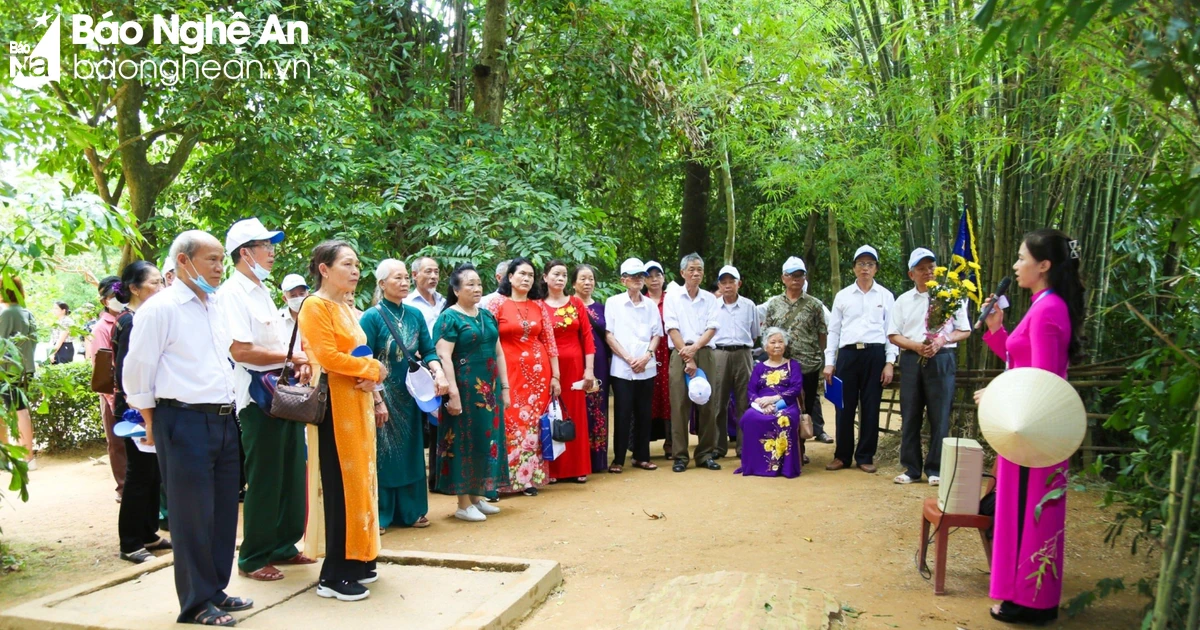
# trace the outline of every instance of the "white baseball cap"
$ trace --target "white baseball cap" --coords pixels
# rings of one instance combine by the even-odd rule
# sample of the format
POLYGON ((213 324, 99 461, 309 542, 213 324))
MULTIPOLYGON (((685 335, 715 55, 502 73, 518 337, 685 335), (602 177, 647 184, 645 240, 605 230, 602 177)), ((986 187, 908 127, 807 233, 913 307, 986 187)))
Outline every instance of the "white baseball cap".
POLYGON ((283 279, 280 286, 282 291, 286 292, 301 286, 307 287, 307 281, 301 276, 297 274, 288 274, 283 279))
POLYGON ((161 272, 164 275, 168 273, 174 273, 176 270, 176 259, 168 255, 162 267, 161 272))
POLYGON ((249 242, 263 240, 273 243, 278 243, 284 239, 284 231, 268 231, 256 217, 236 222, 228 231, 225 244, 227 254, 231 254, 239 248, 249 242))
POLYGON ((927 258, 936 262, 936 256, 932 251, 926 248, 917 248, 912 251, 908 263, 908 269, 911 270, 917 266, 922 261, 927 258))
POLYGON ((628 258, 620 265, 620 273, 622 276, 627 275, 642 275, 646 273, 646 267, 640 259, 636 258, 628 258))
POLYGON ((806 266, 803 260, 799 257, 791 256, 783 263, 782 272, 785 274, 790 274, 796 271, 804 271, 806 274, 806 266))
POLYGON ((708 403, 711 397, 712 389, 705 372, 701 369, 697 368, 695 375, 686 378, 689 398, 694 404, 703 405, 708 403))
POLYGON ((874 258, 877 263, 879 260, 878 252, 872 247, 868 245, 864 245, 857 249, 851 261, 856 261, 860 257, 864 255, 869 255, 874 258))
POLYGON ((717 275, 718 280, 725 275, 731 275, 735 279, 740 281, 740 274, 735 266, 729 265, 724 265, 719 271, 717 275))
POLYGON ((656 261, 652 260, 645 263, 644 267, 647 274, 651 269, 658 269, 660 273, 666 274, 662 264, 656 261))

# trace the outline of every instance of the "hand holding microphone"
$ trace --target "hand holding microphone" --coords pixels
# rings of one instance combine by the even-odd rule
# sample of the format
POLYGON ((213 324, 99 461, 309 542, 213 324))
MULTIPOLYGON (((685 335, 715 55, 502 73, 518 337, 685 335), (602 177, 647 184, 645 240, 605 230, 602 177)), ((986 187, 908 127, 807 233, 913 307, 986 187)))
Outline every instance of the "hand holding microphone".
POLYGON ((1011 284, 1011 278, 1006 276, 999 283, 994 293, 984 304, 974 327, 977 331, 987 322, 989 329, 1001 326, 1003 318, 1003 308, 1007 305, 1006 301, 997 308, 997 304, 1007 292, 1011 284))

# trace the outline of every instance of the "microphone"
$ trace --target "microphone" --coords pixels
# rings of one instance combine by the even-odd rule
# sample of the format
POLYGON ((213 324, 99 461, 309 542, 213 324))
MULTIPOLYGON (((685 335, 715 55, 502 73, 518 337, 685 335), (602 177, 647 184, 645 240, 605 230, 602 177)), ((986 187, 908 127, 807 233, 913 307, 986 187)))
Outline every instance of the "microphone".
POLYGON ((994 293, 996 299, 992 302, 984 306, 974 327, 977 331, 984 325, 987 318, 991 313, 995 305, 999 298, 1005 295, 1011 284, 1011 278, 1006 275, 999 283, 994 293))

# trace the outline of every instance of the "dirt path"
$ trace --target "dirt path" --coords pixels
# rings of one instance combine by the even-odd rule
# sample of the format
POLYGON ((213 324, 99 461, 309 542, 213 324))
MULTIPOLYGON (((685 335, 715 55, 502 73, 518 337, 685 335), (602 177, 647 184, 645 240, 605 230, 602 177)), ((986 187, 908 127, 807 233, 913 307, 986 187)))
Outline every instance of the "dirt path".
MULTIPOLYGON (((728 571, 762 574, 826 591, 860 615, 846 620, 852 628, 1002 628, 988 617, 986 564, 979 539, 969 530, 951 536, 946 596, 938 597, 914 568, 921 500, 936 493, 928 485, 894 486, 894 466, 882 466, 877 476, 849 470, 829 474, 822 469, 832 456, 833 445, 813 445, 809 452, 813 462, 797 480, 733 476, 735 461, 724 459, 722 472, 692 469, 685 472, 629 470, 620 475, 596 475, 585 485, 561 483, 546 489, 538 497, 506 499, 499 504, 504 512, 485 523, 469 524, 452 519, 454 498, 431 495, 430 529, 389 531, 382 542, 388 548, 556 559, 564 567, 563 587, 521 624, 522 629, 625 627, 631 609, 661 585, 678 576, 728 571)), ((0 576, 0 609, 70 585, 93 579, 125 564, 116 558, 116 505, 108 468, 79 458, 40 458, 43 468, 33 474, 32 499, 25 505, 7 498, 0 509, 4 539, 27 557, 25 570, 0 576)), ((1109 549, 1102 541, 1109 516, 1095 507, 1101 493, 1095 490, 1070 495, 1068 524, 1065 601, 1104 577, 1123 577, 1131 584, 1150 570, 1143 558, 1131 558, 1125 543, 1109 549)), ((1079 618, 1061 623, 1062 628, 1137 628, 1145 601, 1124 593, 1105 600, 1079 618)))

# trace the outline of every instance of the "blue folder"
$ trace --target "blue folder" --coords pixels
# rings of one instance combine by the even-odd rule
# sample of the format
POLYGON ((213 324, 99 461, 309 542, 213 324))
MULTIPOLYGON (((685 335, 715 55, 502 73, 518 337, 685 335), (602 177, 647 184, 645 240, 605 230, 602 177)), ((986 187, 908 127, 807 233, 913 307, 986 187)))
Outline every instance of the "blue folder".
POLYGON ((827 383, 825 388, 824 397, 835 405, 838 410, 844 407, 843 391, 843 381, 834 375, 830 383, 827 383))

